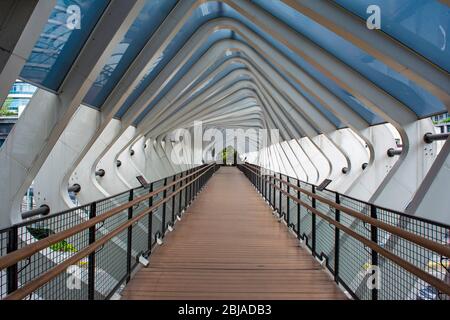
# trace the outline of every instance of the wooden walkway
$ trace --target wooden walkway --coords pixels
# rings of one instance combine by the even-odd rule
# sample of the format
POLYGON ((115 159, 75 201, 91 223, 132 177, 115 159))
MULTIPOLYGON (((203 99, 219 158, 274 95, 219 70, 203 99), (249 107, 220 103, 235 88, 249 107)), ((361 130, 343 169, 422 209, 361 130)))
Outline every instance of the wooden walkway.
POLYGON ((266 203, 260 197, 246 178, 238 169, 231 167, 222 167, 212 178, 205 189, 188 209, 181 222, 177 223, 174 231, 166 236, 165 243, 152 254, 149 267, 139 270, 123 291, 123 299, 272 299, 345 299, 346 297, 309 253, 300 248, 295 237, 287 231, 286 226, 277 222, 266 203))

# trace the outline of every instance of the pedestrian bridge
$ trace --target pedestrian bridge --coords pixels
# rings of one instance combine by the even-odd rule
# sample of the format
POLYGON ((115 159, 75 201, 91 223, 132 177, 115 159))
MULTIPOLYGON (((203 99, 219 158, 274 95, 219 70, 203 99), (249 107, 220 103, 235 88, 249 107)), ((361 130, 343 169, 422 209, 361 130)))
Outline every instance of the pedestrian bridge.
POLYGON ((344 294, 316 260, 304 249, 300 248, 298 238, 286 229, 286 225, 280 224, 280 220, 272 214, 272 209, 258 193, 242 173, 234 167, 222 167, 214 175, 206 187, 186 211, 182 220, 176 226, 176 231, 168 235, 163 246, 157 248, 150 258, 151 262, 148 268, 141 268, 125 288, 123 294, 123 299, 227 299, 346 299, 344 294))
POLYGON ((450 292, 450 137, 450 0, 404 1, 378 0, 240 0, 0 0, 0 10, 0 132, 0 298, 41 300, 153 299, 283 299, 448 300, 450 292), (33 87, 26 96, 15 91, 14 83, 33 87), (2 116, 18 112, 14 121, 2 116))
POLYGON ((441 240, 449 230, 447 226, 382 208, 249 164, 222 167, 213 163, 204 165, 109 198, 67 211, 15 225, 1 232, 2 252, 9 252, 0 258, 2 298, 10 299, 270 299, 427 299, 434 293, 440 299, 448 299, 449 290, 448 257, 450 248, 441 240))

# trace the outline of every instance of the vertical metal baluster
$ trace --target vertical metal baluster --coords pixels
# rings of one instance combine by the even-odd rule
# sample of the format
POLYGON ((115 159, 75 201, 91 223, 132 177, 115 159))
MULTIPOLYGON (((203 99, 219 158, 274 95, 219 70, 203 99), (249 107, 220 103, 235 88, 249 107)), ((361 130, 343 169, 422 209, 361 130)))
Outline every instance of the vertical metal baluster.
MULTIPOLYGON (((153 242, 152 232, 153 216, 153 211, 150 211, 148 215, 148 233, 147 237, 148 241, 148 252, 146 256, 147 258, 150 256, 153 242)), ((153 205, 153 196, 150 196, 148 202, 148 206, 150 209, 153 205)), ((153 182, 150 184, 149 193, 151 193, 153 192, 154 184, 153 182)))
MULTIPOLYGON (((7 289, 8 295, 18 289, 18 264, 16 263, 7 268, 7 289)), ((12 226, 9 230, 8 234, 8 238, 7 253, 15 252, 18 248, 18 227, 16 226, 12 226)))
MULTIPOLYGON (((96 255, 95 251, 88 255, 88 300, 95 300, 95 261, 96 255)), ((89 244, 95 243, 96 238, 96 225, 90 227, 88 232, 89 234, 89 244)), ((89 213, 89 219, 93 219, 96 215, 96 202, 91 203, 89 213)))
MULTIPOLYGON (((297 235, 299 240, 301 237, 301 231, 300 233, 301 227, 301 204, 299 203, 297 203, 297 235)), ((299 189, 297 191, 297 197, 300 201, 301 197, 301 193, 299 189)), ((299 188, 301 187, 300 180, 297 179, 297 187, 299 188)))
POLYGON ((176 223, 175 222, 175 197, 176 185, 175 180, 176 182, 177 175, 175 175, 173 176, 173 180, 172 182, 174 183, 172 189, 172 224, 176 223))
POLYGON ((272 188, 270 182, 271 184, 271 176, 269 175, 267 175, 268 181, 267 179, 268 195, 268 199, 267 199, 269 203, 270 204, 272 197, 272 188))
MULTIPOLYGON (((189 178, 185 178, 185 187, 184 191, 185 189, 184 205, 184 209, 186 209, 188 204, 187 200, 188 196, 188 184, 189 178)), ((186 176, 188 176, 190 172, 190 170, 188 170, 186 174, 186 176)))
MULTIPOLYGON (((168 203, 164 202, 162 210, 163 210, 162 215, 161 235, 161 238, 164 238, 166 229, 166 204, 168 203)), ((167 195, 167 189, 165 188, 163 192, 163 202, 166 199, 167 195)), ((168 186, 167 185, 167 178, 165 178, 164 181, 164 187, 168 186)))
POLYGON ((282 203, 282 192, 283 188, 282 179, 282 175, 280 172, 279 177, 279 197, 278 201, 279 209, 279 215, 281 218, 283 214, 282 203))
POLYGON ((180 178, 180 184, 179 189, 180 187, 179 196, 179 207, 178 205, 179 212, 179 216, 181 216, 181 213, 184 208, 182 210, 182 196, 183 190, 181 189, 183 185, 183 173, 182 171, 180 178))
POLYGON ((287 194, 289 195, 286 195, 286 221, 289 228, 290 222, 290 196, 289 198, 290 192, 290 185, 289 187, 290 180, 288 175, 287 178, 287 194))
MULTIPOLYGON (((372 225, 371 226, 371 239, 374 243, 378 245, 378 230, 376 226, 372 225)), ((378 266, 378 252, 372 249, 371 252, 371 265, 374 266, 378 266)), ((375 205, 371 204, 370 206, 371 218, 378 219, 377 216, 377 209, 375 205)), ((372 300, 378 300, 378 289, 374 286, 371 293, 372 295, 372 300)), ((380 272, 375 270, 374 270, 374 272, 380 272)))
MULTIPOLYGON (((131 277, 131 270, 132 250, 132 226, 131 224, 128 228, 127 233, 127 275, 126 282, 129 282, 131 277)), ((133 216, 133 206, 128 207, 128 220, 131 220, 133 216)), ((127 200, 132 201, 133 199, 134 191, 132 188, 129 193, 129 199, 127 200)))
POLYGON ((276 209, 276 194, 275 189, 276 181, 275 177, 276 179, 276 175, 274 172, 273 181, 273 202, 274 212, 276 209))
MULTIPOLYGON (((336 282, 339 282, 339 266, 340 246, 340 229, 335 226, 335 255, 334 264, 335 262, 334 269, 334 278, 336 282)), ((335 210, 335 218, 336 222, 340 223, 340 210, 336 209, 335 210)), ((335 196, 335 200, 336 204, 340 204, 340 197, 339 193, 336 192, 335 196)))
MULTIPOLYGON (((311 212, 312 218, 312 251, 313 255, 316 255, 316 217, 315 213, 311 212)), ((316 200, 313 196, 311 201, 312 205, 311 205, 315 210, 316 206, 316 200)), ((312 193, 314 194, 316 193, 314 184, 313 186, 312 184, 312 193)))

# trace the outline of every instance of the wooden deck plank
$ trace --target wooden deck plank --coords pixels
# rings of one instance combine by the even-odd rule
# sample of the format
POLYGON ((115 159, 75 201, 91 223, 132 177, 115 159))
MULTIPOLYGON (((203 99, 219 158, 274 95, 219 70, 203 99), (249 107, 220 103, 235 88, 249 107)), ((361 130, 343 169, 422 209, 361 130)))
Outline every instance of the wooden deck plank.
POLYGON ((346 299, 346 297, 310 254, 299 247, 296 238, 287 231, 284 225, 276 221, 268 207, 242 173, 235 168, 222 167, 212 178, 205 189, 194 202, 184 215, 182 221, 176 224, 176 230, 166 236, 165 243, 152 254, 149 267, 139 270, 123 291, 123 299, 196 299, 200 300, 223 299, 346 299))

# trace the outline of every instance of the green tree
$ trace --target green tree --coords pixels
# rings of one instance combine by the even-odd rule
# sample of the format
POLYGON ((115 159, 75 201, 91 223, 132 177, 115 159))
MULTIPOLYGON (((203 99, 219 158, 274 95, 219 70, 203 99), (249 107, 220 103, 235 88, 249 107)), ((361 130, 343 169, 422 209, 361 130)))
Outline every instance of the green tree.
POLYGON ((9 108, 11 104, 13 99, 11 98, 6 98, 6 99, 1 109, 0 110, 0 116, 9 116, 16 115, 16 113, 9 110, 9 108))

